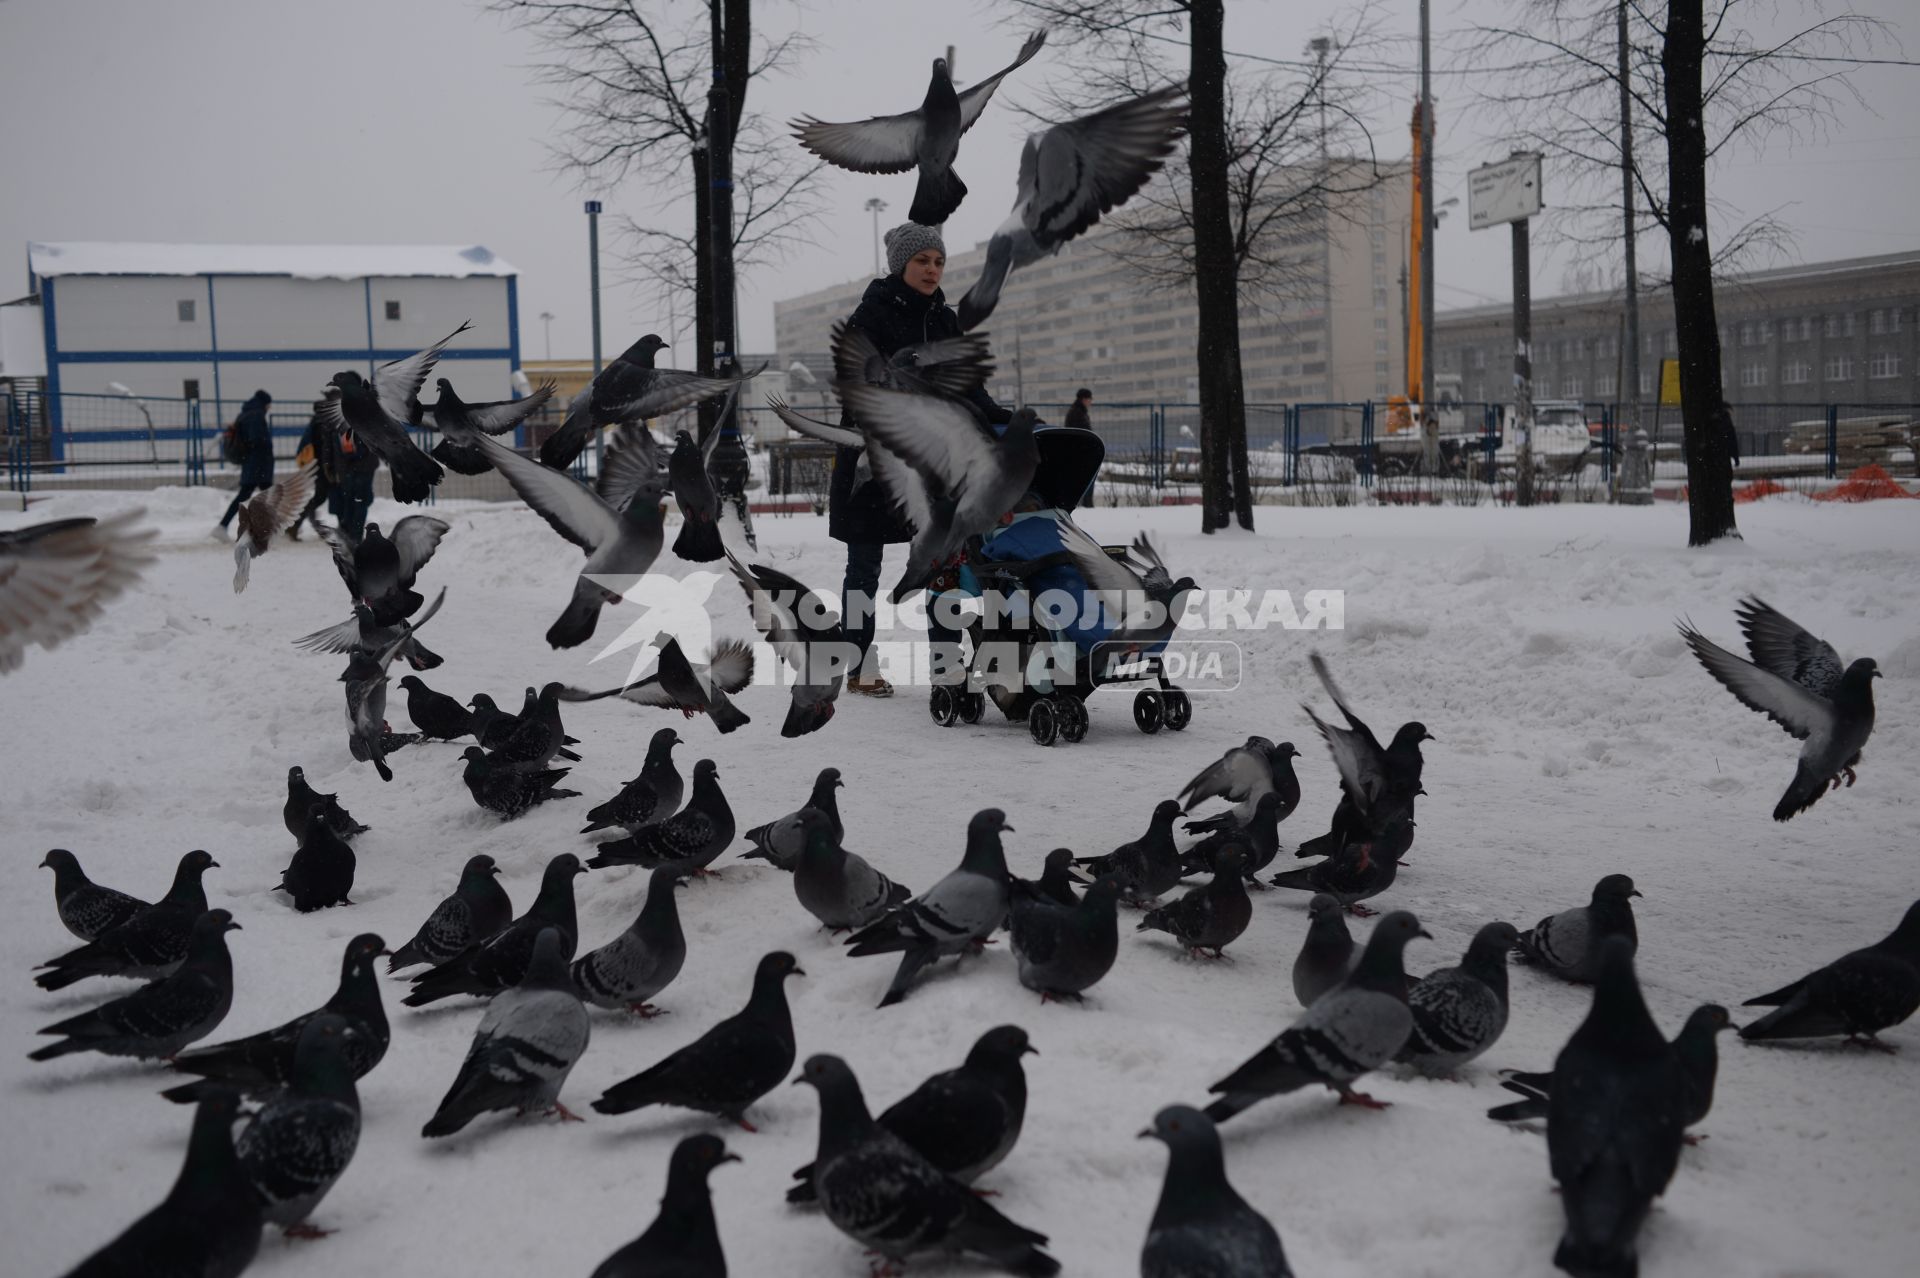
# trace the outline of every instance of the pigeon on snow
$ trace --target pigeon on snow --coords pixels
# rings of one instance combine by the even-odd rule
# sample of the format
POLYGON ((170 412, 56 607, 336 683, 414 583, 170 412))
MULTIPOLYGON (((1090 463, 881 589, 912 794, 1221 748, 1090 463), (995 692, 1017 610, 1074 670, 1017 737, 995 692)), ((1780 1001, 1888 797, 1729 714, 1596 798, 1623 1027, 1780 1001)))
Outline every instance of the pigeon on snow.
POLYGON ((250 581, 251 560, 269 552, 275 537, 296 523, 305 511, 312 496, 318 468, 317 463, 309 463, 287 478, 277 482, 255 495, 239 508, 234 553, 236 568, 233 580, 234 593, 242 593, 250 581))
POLYGON ((154 1059, 173 1058, 185 1047, 214 1031, 230 1009, 233 995, 232 964, 224 933, 240 928, 226 910, 208 910, 194 922, 184 960, 177 970, 123 997, 39 1031, 61 1039, 29 1054, 31 1060, 42 1061, 77 1052, 94 1051, 107 1055, 154 1059))
POLYGON ((664 1195, 656 1219, 639 1238, 614 1252, 594 1270, 589 1278, 726 1278, 727 1269, 716 1225, 708 1183, 708 1174, 724 1163, 742 1161, 716 1136, 704 1132, 682 1139, 671 1156, 664 1195))
POLYGON ((1073 905, 1062 904, 1044 893, 1037 884, 1015 880, 1009 921, 1010 943, 1018 964, 1018 978, 1022 986, 1041 994, 1043 1002, 1052 999, 1081 1000, 1085 991, 1107 976, 1118 954, 1117 905, 1120 889, 1115 879, 1103 878, 1093 883, 1073 905))
POLYGON ((338 802, 337 794, 323 794, 315 791, 307 781, 300 766, 289 768, 287 787, 287 797, 283 806, 283 821, 289 834, 298 840, 304 837, 311 809, 317 804, 325 805, 331 829, 342 838, 349 840, 371 828, 356 821, 338 802))
POLYGON ((849 954, 856 957, 900 952, 900 965, 879 1007, 890 1006, 902 1000, 918 973, 938 958, 984 945, 988 937, 1006 921, 1010 902, 1010 879, 1000 835, 1012 831, 1000 809, 983 809, 969 821, 965 851, 960 865, 921 895, 900 906, 849 939, 849 954))
POLYGON ((473 732, 473 713, 455 698, 431 689, 417 675, 408 675, 399 680, 399 685, 407 691, 407 706, 409 718, 424 740, 452 741, 473 732))
POLYGON ((1068 848, 1062 847, 1051 850, 1044 859, 1041 877, 1036 881, 1015 880, 1016 886, 1024 884, 1035 893, 1059 904, 1070 907, 1077 904, 1080 898, 1073 885, 1090 882, 1073 872, 1074 853, 1068 848))
POLYGON ((194 850, 182 856, 167 894, 91 942, 40 965, 44 970, 34 980, 43 990, 56 991, 91 976, 120 976, 148 981, 172 973, 185 958, 195 922, 208 908, 202 878, 204 871, 219 865, 205 850, 194 850))
POLYGON ((54 890, 56 909, 62 925, 82 942, 91 942, 150 907, 149 903, 92 881, 87 877, 74 853, 66 849, 55 848, 48 851, 39 866, 55 870, 54 890))
POLYGON ((1252 910, 1244 876, 1248 858, 1243 849, 1230 846, 1219 854, 1210 883, 1190 890, 1170 903, 1147 911, 1135 930, 1160 930, 1171 934, 1195 957, 1209 950, 1215 958, 1222 957, 1224 948, 1243 933, 1251 920, 1252 910))
POLYGON ((1420 748, 1422 742, 1436 739, 1417 721, 1403 724, 1383 749, 1368 726, 1358 718, 1332 677, 1325 659, 1313 652, 1309 663, 1346 721, 1345 729, 1323 721, 1311 708, 1303 707, 1325 740, 1341 779, 1342 801, 1335 811, 1333 834, 1303 843, 1295 855, 1304 857, 1336 853, 1342 844, 1400 829, 1403 819, 1410 831, 1424 763, 1420 748))
POLYGON ((1124 901, 1137 904, 1149 903, 1178 884, 1181 877, 1180 853, 1175 842, 1173 827, 1180 814, 1180 804, 1174 800, 1162 800, 1156 806, 1146 833, 1105 855, 1076 859, 1073 863, 1095 878, 1112 877, 1119 883, 1124 901))
POLYGON ((1141 1278, 1292 1278, 1281 1241, 1273 1225, 1241 1198, 1226 1178, 1220 1139, 1212 1119, 1191 1107, 1176 1105, 1163 1109, 1138 1137, 1160 1139, 1170 1151, 1167 1172, 1141 1255, 1141 1278))
POLYGON ((1873 945, 1850 953, 1783 988, 1745 1001, 1746 1006, 1769 1006, 1775 1009, 1739 1030, 1742 1039, 1752 1041, 1844 1035, 1878 1047, 1877 1032, 1905 1021, 1920 1005, 1920 901, 1909 907, 1894 933, 1873 945))
POLYGON ((1745 660, 1711 642, 1689 624, 1680 624, 1680 633, 1707 671, 1748 708, 1765 714, 1803 744, 1795 775, 1773 812, 1775 821, 1785 821, 1811 807, 1829 788, 1855 784, 1854 768, 1875 725, 1872 680, 1881 674, 1873 658, 1859 658, 1844 667, 1835 649, 1755 597, 1743 599, 1736 613, 1753 660, 1745 660))
POLYGON ((1507 956, 1519 936, 1516 929, 1506 922, 1492 922, 1478 929, 1460 965, 1436 971, 1410 985, 1407 998, 1414 1017, 1413 1030, 1396 1058, 1425 1074, 1449 1074, 1486 1052, 1503 1033, 1509 1016, 1507 956))
POLYGON ((523 399, 468 404, 457 396, 448 378, 436 379, 439 398, 433 406, 416 403, 417 415, 413 424, 439 433, 442 437, 429 454, 457 474, 474 476, 494 468, 476 442, 479 435, 496 436, 512 431, 544 408, 556 389, 551 382, 544 383, 523 399))
MULTIPOLYGON (((1717 1035, 1731 1027, 1731 1019, 1726 1007, 1705 1003, 1695 1009, 1671 1043, 1681 1063, 1686 1098, 1685 1123, 1688 1128, 1698 1124, 1710 1113, 1716 1084, 1718 1061, 1717 1035)), ((1503 1069, 1502 1086, 1528 1099, 1488 1110, 1488 1116, 1498 1121, 1546 1120, 1554 1075, 1503 1069)), ((1704 1136, 1685 1136, 1686 1144, 1697 1144, 1704 1136)))
POLYGON ((466 861, 454 892, 439 902, 411 939, 391 955, 387 970, 391 972, 422 963, 441 964, 492 938, 513 919, 511 900, 496 879, 500 871, 493 857, 479 853, 466 861))
POLYGON ((1299 753, 1290 741, 1276 745, 1265 737, 1249 736, 1243 746, 1232 748, 1189 781, 1179 792, 1184 812, 1191 813, 1194 808, 1211 798, 1225 798, 1233 804, 1232 810, 1219 816, 1186 823, 1189 832, 1207 832, 1242 825, 1252 816, 1260 796, 1277 790, 1283 795, 1282 821, 1299 804, 1300 786, 1291 762, 1299 753))
POLYGON ((673 866, 653 870, 644 904, 632 924, 615 939, 575 960, 570 971, 582 996, 599 1007, 627 1010, 647 1018, 659 1013, 648 1002, 680 974, 686 955, 686 943, 678 912, 675 888, 678 875, 673 866))
POLYGON ((322 1237, 327 1232, 305 1223, 350 1162, 356 1150, 361 1128, 361 1110, 348 1048, 358 1031, 342 1018, 325 1012, 315 1015, 299 1033, 287 1087, 267 1100, 235 1141, 236 1153, 264 1203, 267 1221, 281 1226, 288 1237, 322 1237))
POLYGON ((1230 824, 1230 813, 1222 816, 1221 825, 1182 853, 1182 870, 1189 874, 1215 870, 1217 858, 1224 849, 1238 848, 1242 851, 1243 875, 1251 884, 1258 885, 1254 876, 1266 869, 1277 856, 1279 847, 1278 825, 1286 811, 1286 800, 1280 792, 1270 791, 1258 799, 1247 821, 1237 826, 1230 824))
POLYGON ((752 646, 735 640, 717 640, 707 664, 690 662, 675 636, 663 631, 657 634, 653 643, 660 649, 655 672, 625 685, 595 692, 566 687, 560 694, 562 700, 581 702, 618 697, 638 705, 679 710, 687 719, 698 713, 707 713, 723 735, 751 721, 749 717, 730 702, 729 696, 751 684, 754 666, 752 646))
POLYGON ((564 423, 540 448, 540 464, 561 472, 570 467, 598 427, 614 426, 643 430, 642 422, 735 389, 734 379, 705 377, 695 373, 654 367, 656 352, 669 346, 656 334, 646 334, 604 367, 592 382, 570 401, 564 423))
POLYGON ((1326 894, 1334 897, 1350 913, 1363 917, 1374 913, 1360 903, 1388 891, 1396 879, 1401 857, 1410 845, 1415 823, 1404 812, 1394 816, 1382 835, 1353 839, 1322 861, 1279 873, 1269 880, 1275 886, 1326 894))
POLYGON ((793 871, 793 886, 798 902, 826 928, 836 931, 864 928, 911 898, 911 890, 890 880, 861 857, 842 848, 828 815, 811 807, 799 813, 802 847, 793 871))
POLYGON ((23 665, 27 648, 36 644, 48 650, 89 629, 106 604, 138 582, 143 572, 158 560, 149 543, 158 535, 155 527, 138 525, 145 512, 138 508, 106 519, 75 516, 0 532, 0 674, 10 673, 23 665))
POLYGON ((580 833, 590 833, 617 826, 631 834, 643 826, 666 818, 676 811, 683 795, 684 783, 671 755, 672 748, 683 741, 672 728, 661 728, 653 734, 639 774, 625 784, 617 795, 587 812, 589 822, 580 833))
POLYGON ((590 868, 634 864, 655 868, 672 864, 681 878, 710 873, 706 867, 733 843, 736 826, 732 810, 718 783, 717 765, 710 759, 701 759, 694 766, 692 789, 686 806, 674 815, 641 827, 626 838, 597 844, 596 853, 587 863, 590 868))
POLYGON ((418 392, 449 342, 472 326, 465 322, 458 329, 430 347, 405 358, 379 366, 370 381, 351 369, 339 371, 329 381, 341 394, 324 398, 315 408, 323 424, 357 444, 365 445, 389 464, 395 500, 405 503, 423 502, 445 475, 440 465, 410 441, 408 426, 419 414, 418 392))
POLYGON ((1311 1006, 1320 996, 1344 981, 1351 970, 1355 946, 1346 922, 1346 912, 1340 901, 1330 894, 1318 893, 1309 902, 1309 926, 1307 936, 1292 968, 1292 983, 1296 998, 1303 1008, 1311 1006))
POLYGON ((544 802, 562 798, 579 797, 580 792, 557 788, 570 772, 566 768, 528 770, 490 753, 481 747, 469 746, 462 751, 464 763, 462 778, 477 805, 506 819, 511 819, 544 802))
POLYGON ((1641 895, 1628 875, 1616 874, 1604 877, 1595 885, 1589 905, 1550 915, 1519 936, 1515 948, 1516 957, 1565 980, 1578 983, 1591 983, 1598 969, 1601 945, 1606 938, 1617 935, 1626 939, 1631 953, 1637 946, 1637 931, 1630 898, 1641 895))
POLYGON ((743 836, 752 845, 752 850, 741 854, 742 859, 764 859, 777 868, 791 873, 795 867, 804 843, 800 816, 809 808, 820 811, 827 817, 832 835, 836 841, 844 838, 844 826, 838 809, 836 791, 844 785, 839 768, 827 767, 819 772, 807 801, 800 808, 772 821, 747 830, 743 836))
POLYGON ((522 979, 493 997, 455 1080, 431 1120, 422 1128, 422 1137, 433 1138, 454 1134, 485 1113, 512 1108, 522 1113, 536 1109, 557 1114, 564 1120, 577 1118, 558 1099, 567 1077, 589 1044, 591 1029, 589 1016, 567 973, 567 961, 572 941, 551 927, 540 930, 522 979))
POLYGON ((352 905, 349 894, 352 889, 357 861, 353 848, 331 829, 324 804, 316 804, 310 812, 307 830, 275 890, 288 893, 296 910, 303 913, 340 904, 352 905))
POLYGON ((578 938, 573 879, 586 872, 574 854, 562 852, 551 859, 545 868, 539 893, 527 911, 489 939, 447 961, 412 978, 414 989, 402 1001, 409 1006, 422 1006, 460 993, 487 996, 518 983, 526 972, 539 934, 550 929, 559 935, 563 959, 571 959, 578 938))
POLYGON ((962 92, 955 91, 946 59, 935 58, 927 91, 921 106, 913 111, 848 123, 828 123, 808 116, 794 120, 790 126, 803 148, 838 167, 861 173, 890 174, 918 168, 918 178, 908 220, 930 228, 945 223, 967 195, 967 187, 952 169, 962 135, 976 123, 1002 79, 1032 59, 1045 44, 1045 32, 1036 32, 1024 42, 1013 63, 962 92))

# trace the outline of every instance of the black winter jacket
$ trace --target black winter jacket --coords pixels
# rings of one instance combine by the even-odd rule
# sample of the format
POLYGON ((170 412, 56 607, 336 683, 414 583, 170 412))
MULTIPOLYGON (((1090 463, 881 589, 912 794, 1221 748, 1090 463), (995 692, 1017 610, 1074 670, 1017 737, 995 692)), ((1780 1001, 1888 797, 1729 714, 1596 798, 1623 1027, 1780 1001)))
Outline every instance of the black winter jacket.
POLYGON ((241 478, 244 483, 263 485, 272 483, 274 472, 273 442, 268 412, 270 401, 264 392, 256 392, 246 403, 237 416, 235 433, 241 456, 241 478))
MULTIPOLYGON (((946 304, 941 290, 927 297, 910 288, 898 275, 872 281, 847 323, 869 335, 881 355, 890 356, 904 346, 959 336, 961 331, 955 311, 946 304)), ((829 536, 845 543, 897 543, 910 541, 914 532, 909 522, 895 510, 881 483, 871 478, 855 490, 855 476, 861 450, 849 447, 837 450, 829 502, 829 536)), ((1004 424, 1011 419, 1011 410, 997 404, 983 389, 974 391, 968 398, 990 424, 1004 424)), ((840 425, 850 428, 857 426, 849 413, 843 410, 840 425)))

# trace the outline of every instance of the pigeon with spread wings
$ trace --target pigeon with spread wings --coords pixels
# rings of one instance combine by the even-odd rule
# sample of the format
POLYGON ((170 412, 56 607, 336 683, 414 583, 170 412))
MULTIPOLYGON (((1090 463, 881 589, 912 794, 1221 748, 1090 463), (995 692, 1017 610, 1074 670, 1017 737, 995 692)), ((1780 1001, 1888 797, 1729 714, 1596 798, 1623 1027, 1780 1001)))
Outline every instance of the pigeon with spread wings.
POLYGON ((140 579, 141 572, 157 560, 149 544, 158 530, 137 525, 145 510, 137 509, 104 519, 76 517, 0 532, 0 674, 20 668, 30 644, 50 649, 88 629, 107 603, 140 579))
POLYGON ((311 498, 317 472, 317 463, 309 463, 287 478, 273 484, 244 503, 238 512, 238 529, 234 546, 235 570, 233 585, 235 593, 244 592, 250 579, 251 559, 269 553, 275 536, 298 521, 311 498))
POLYGON ((479 435, 498 436, 513 430, 543 409, 556 390, 552 382, 544 383, 523 399, 468 404, 457 396, 448 378, 438 378, 436 383, 440 396, 431 407, 415 401, 416 415, 411 424, 439 432, 443 436, 430 455, 457 474, 472 476, 487 472, 493 466, 474 441, 479 435))
POLYGON ((340 434, 365 444, 390 466, 394 499, 404 503, 422 502, 445 475, 440 465, 410 441, 406 428, 420 414, 418 392, 448 344, 472 326, 467 322, 433 345, 410 356, 381 366, 369 380, 353 370, 341 370, 328 383, 341 391, 338 397, 328 396, 315 407, 320 420, 340 434))
POLYGON ((638 680, 612 689, 591 692, 571 687, 560 689, 559 700, 581 702, 618 696, 635 704, 680 710, 687 718, 707 712, 724 735, 751 720, 728 699, 752 682, 753 656, 751 645, 735 640, 717 641, 707 664, 693 663, 686 656, 675 637, 663 631, 653 641, 661 650, 654 672, 638 680))
POLYGON ((742 379, 704 376, 698 373, 654 367, 655 352, 668 347, 656 334, 647 334, 607 365, 591 383, 571 399, 563 425, 540 446, 540 464, 560 471, 570 467, 598 427, 633 425, 671 413, 692 404, 736 389, 742 379))
POLYGON ((755 624, 779 656, 794 672, 789 710, 780 734, 786 738, 800 737, 821 729, 833 717, 836 701, 851 663, 859 656, 846 637, 837 616, 817 593, 788 575, 768 566, 743 564, 730 550, 727 557, 736 579, 747 596, 755 624))

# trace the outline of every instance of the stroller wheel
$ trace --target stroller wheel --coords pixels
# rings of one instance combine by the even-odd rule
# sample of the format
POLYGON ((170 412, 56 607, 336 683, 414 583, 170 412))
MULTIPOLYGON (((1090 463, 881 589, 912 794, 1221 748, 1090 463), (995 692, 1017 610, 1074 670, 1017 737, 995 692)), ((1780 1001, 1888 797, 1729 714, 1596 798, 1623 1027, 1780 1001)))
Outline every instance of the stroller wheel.
POLYGON ((929 700, 929 713, 934 722, 943 727, 953 726, 958 720, 960 712, 959 699, 954 689, 945 685, 938 685, 932 689, 929 700))
POLYGON ((1192 719, 1192 706, 1189 698, 1184 692, 1177 690, 1169 690, 1164 695, 1164 724, 1168 729, 1176 732, 1184 730, 1192 719))
POLYGON ((1164 724, 1164 706, 1160 693, 1150 690, 1143 690, 1136 695, 1133 708, 1133 712, 1136 725, 1142 733, 1152 734, 1157 733, 1164 724))
POLYGON ((1068 743, 1077 743, 1083 740, 1089 728, 1089 716, 1084 702, 1078 695, 1063 692, 1056 700, 1057 712, 1060 722, 1060 734, 1068 743))
POLYGON ((970 725, 979 723, 983 717, 986 704, 986 697, 980 692, 967 692, 960 695, 958 713, 961 721, 970 725))
POLYGON ((1032 739, 1041 746, 1052 746, 1059 735, 1060 724, 1054 703, 1047 700, 1036 700, 1028 711, 1027 722, 1032 739))

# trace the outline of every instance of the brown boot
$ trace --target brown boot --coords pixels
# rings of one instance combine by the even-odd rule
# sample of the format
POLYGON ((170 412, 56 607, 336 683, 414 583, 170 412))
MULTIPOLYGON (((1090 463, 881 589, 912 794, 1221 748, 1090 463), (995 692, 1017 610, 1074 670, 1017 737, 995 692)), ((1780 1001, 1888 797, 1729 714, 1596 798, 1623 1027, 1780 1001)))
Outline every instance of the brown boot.
POLYGON ((846 686, 849 690, 861 695, 878 698, 892 697, 894 691, 893 686, 883 677, 875 675, 870 677, 856 677, 848 679, 846 686))

